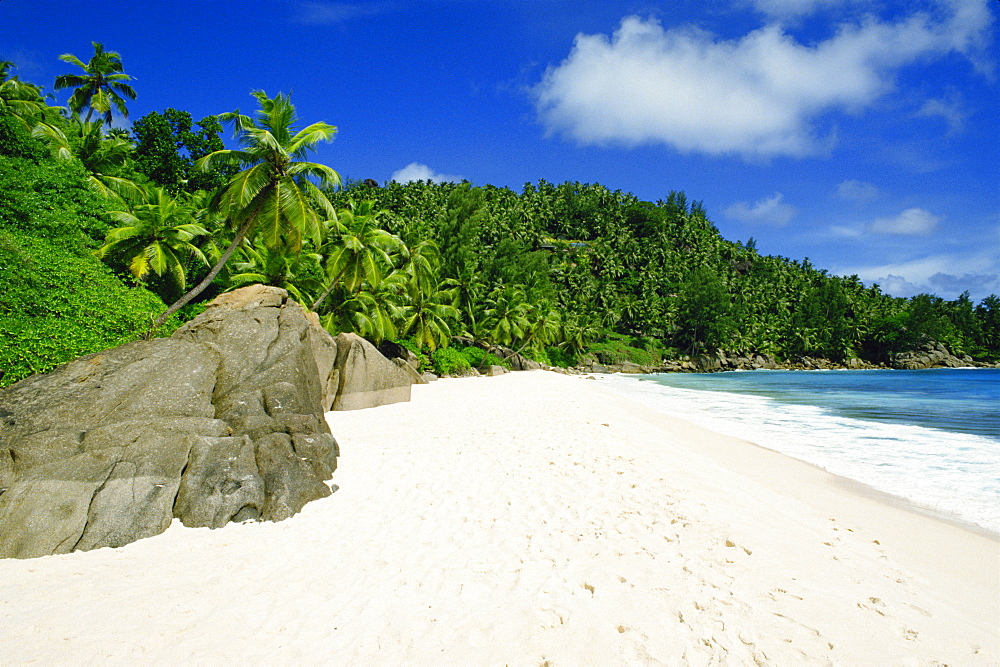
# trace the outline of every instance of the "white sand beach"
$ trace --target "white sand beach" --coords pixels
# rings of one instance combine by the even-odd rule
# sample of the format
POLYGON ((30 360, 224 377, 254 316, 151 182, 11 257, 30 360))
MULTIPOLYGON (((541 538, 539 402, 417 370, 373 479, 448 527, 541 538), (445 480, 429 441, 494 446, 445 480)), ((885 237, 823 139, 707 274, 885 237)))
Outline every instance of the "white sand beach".
POLYGON ((282 523, 232 525, 215 531, 173 525, 165 534, 120 548, 0 563, 0 664, 170 664, 501 665, 914 664, 996 665, 1000 660, 1000 540, 886 501, 807 464, 657 413, 609 393, 583 378, 537 371, 486 378, 450 379, 413 387, 413 402, 327 416, 343 453, 333 480, 340 490, 282 523))

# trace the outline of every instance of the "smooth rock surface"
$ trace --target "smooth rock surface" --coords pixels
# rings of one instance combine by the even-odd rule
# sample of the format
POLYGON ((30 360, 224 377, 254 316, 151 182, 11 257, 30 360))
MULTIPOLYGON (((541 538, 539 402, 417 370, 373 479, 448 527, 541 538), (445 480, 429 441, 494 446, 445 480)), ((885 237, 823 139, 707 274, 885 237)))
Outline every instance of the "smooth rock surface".
POLYGON ((77 359, 48 374, 29 377, 0 392, 0 557, 28 557, 122 545, 163 532, 176 517, 189 526, 219 527, 231 521, 284 519, 299 511, 305 503, 331 494, 325 482, 336 467, 338 448, 323 416, 338 346, 282 289, 257 285, 225 294, 169 338, 141 341, 77 359))
POLYGON ((363 338, 353 333, 341 333, 335 338, 338 352, 335 369, 338 374, 338 390, 331 409, 335 411, 354 410, 401 402, 410 401, 411 385, 419 382, 420 376, 404 362, 398 364, 382 355, 373 345, 363 338))

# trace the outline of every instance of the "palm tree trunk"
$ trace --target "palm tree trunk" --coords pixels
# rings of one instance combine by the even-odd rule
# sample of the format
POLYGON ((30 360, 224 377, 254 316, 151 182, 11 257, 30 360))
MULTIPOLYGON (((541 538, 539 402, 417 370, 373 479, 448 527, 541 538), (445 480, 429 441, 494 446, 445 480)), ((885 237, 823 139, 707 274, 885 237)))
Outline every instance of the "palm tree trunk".
POLYGON ((347 266, 346 265, 334 279, 332 279, 329 285, 326 289, 316 300, 312 305, 310 309, 315 312, 318 307, 329 295, 338 283, 340 279, 347 270, 347 266))
POLYGON ((256 211, 239 229, 233 241, 220 257, 216 264, 202 281, 172 304, 154 323, 148 333, 150 337, 168 318, 198 295, 208 287, 243 240, 256 218, 256 211))

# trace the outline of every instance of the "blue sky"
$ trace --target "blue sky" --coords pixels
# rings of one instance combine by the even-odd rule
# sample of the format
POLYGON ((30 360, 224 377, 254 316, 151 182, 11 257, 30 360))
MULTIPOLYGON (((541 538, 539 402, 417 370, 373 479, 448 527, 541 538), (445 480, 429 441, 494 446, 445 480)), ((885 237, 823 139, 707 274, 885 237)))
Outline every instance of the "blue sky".
POLYGON ((249 91, 290 92, 304 122, 326 121, 339 127, 337 140, 322 147, 316 157, 350 179, 458 179, 519 189, 527 182, 593 181, 655 202, 677 189, 702 202, 726 239, 745 241, 753 236, 761 252, 810 261, 836 274, 854 274, 898 297, 926 291, 951 299, 968 289, 975 300, 1000 291, 1000 60, 997 0, 674 0, 670 2, 527 0, 360 0, 356 2, 285 0, 222 2, 3 0, 0 4, 0 59, 14 60, 21 78, 50 88, 55 76, 74 69, 57 58, 68 51, 87 61, 93 40, 119 52, 140 96, 130 106, 132 119, 173 106, 199 116, 254 107, 249 91))

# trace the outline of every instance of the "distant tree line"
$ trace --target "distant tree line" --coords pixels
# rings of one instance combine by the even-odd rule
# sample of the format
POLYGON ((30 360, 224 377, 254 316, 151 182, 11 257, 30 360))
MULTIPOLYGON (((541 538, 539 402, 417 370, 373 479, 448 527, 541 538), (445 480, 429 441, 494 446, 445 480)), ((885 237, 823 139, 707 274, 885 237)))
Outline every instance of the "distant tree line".
POLYGON ((1000 359, 1000 300, 993 295, 974 305, 967 293, 952 301, 925 294, 909 299, 893 298, 853 277, 834 276, 803 261, 761 254, 752 239, 745 244, 722 239, 701 205, 676 192, 654 203, 595 184, 526 184, 522 191, 463 183, 342 183, 336 171, 305 159, 318 143, 332 139, 337 128, 321 122, 302 125, 288 96, 255 92, 255 114, 225 113, 196 120, 187 112, 171 108, 136 119, 130 133, 109 126, 114 114, 127 115, 127 101, 137 97, 118 55, 97 43, 88 63, 68 54, 60 58, 83 72, 59 76, 54 87, 73 89, 67 107, 52 106, 40 86, 19 80, 9 62, 0 63, 0 371, 0 386, 87 353, 147 335, 162 335, 199 312, 205 301, 224 291, 256 282, 283 287, 301 304, 316 311, 329 332, 354 331, 374 341, 401 341, 440 369, 485 361, 480 346, 501 345, 551 364, 572 365, 583 353, 623 346, 646 361, 715 352, 770 354, 787 361, 804 355, 877 361, 928 342, 942 342, 954 352, 983 360, 1000 359), (229 127, 238 146, 228 150, 220 135, 229 127))

